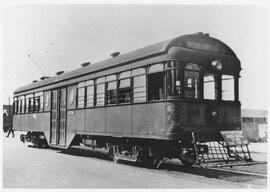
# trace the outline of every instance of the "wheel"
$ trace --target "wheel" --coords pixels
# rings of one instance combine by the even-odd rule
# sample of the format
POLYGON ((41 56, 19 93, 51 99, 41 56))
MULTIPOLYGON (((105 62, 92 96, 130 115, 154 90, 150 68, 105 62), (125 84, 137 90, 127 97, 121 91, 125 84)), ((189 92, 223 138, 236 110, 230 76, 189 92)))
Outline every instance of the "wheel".
POLYGON ((24 143, 25 143, 25 136, 26 135, 22 134, 20 136, 20 141, 24 143))
POLYGON ((116 146, 111 146, 109 149, 109 153, 112 159, 115 163, 119 163, 119 158, 117 157, 116 146))
POLYGON ((138 163, 142 166, 150 169, 154 169, 159 167, 162 161, 163 160, 159 157, 155 156, 150 156, 146 157, 141 161, 138 163))
POLYGON ((195 161, 195 158, 191 155, 193 154, 188 153, 182 154, 184 153, 180 153, 179 156, 179 158, 183 165, 184 163, 184 165, 189 167, 193 165, 194 165, 195 161))

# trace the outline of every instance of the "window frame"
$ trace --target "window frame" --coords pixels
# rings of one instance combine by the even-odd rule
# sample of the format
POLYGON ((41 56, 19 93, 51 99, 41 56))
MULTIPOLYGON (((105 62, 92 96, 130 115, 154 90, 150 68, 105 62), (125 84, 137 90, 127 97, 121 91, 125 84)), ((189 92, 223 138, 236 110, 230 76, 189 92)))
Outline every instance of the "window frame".
POLYGON ((86 84, 85 91, 86 96, 84 97, 86 97, 85 100, 85 108, 91 108, 95 107, 95 80, 87 80, 85 84, 86 84), (88 96, 92 96, 91 99, 92 97, 92 102, 89 102, 93 104, 90 106, 88 106, 88 96), (88 88, 91 88, 89 87, 93 88, 93 90, 92 94, 88 94, 88 88))
POLYGON ((130 104, 134 103, 132 102, 133 98, 132 89, 133 89, 132 82, 132 70, 126 70, 128 71, 123 71, 118 74, 117 85, 117 104, 119 105, 130 104), (129 80, 129 87, 124 87, 120 89, 121 82, 126 80, 129 80), (122 94, 119 93, 126 89, 129 89, 129 92, 126 92, 125 95, 125 97, 122 97, 123 92, 122 94), (119 99, 127 99, 123 102, 121 102, 123 101, 119 99), (126 97, 127 93, 128 95, 128 97, 126 97))
POLYGON ((117 105, 118 101, 117 103, 118 99, 117 89, 117 85, 118 79, 117 81, 117 76, 116 74, 112 74, 107 76, 106 75, 105 84, 105 106, 108 105, 117 105), (114 92, 115 94, 114 99, 115 97, 115 99, 114 103, 108 103, 109 99, 110 96, 108 94, 112 93, 110 92, 114 92), (115 83, 115 89, 109 89, 108 91, 109 84, 112 84, 110 83, 115 83))
POLYGON ((142 103, 147 102, 147 69, 144 67, 139 67, 141 68, 132 69, 131 72, 131 76, 132 88, 131 92, 132 98, 132 103, 142 103), (140 77, 144 77, 144 79, 145 85, 143 86, 136 86, 135 88, 135 80, 133 79, 138 78, 140 77), (133 93, 145 93, 144 100, 142 101, 135 101, 135 98, 144 98, 142 97, 135 97, 135 94, 133 93), (140 88, 138 89, 143 88, 145 89, 142 91, 136 92, 133 90, 140 88), (141 72, 138 71, 140 70, 141 72))
MULTIPOLYGON (((166 98, 167 100, 182 99, 184 94, 183 93, 183 89, 184 85, 183 81, 184 79, 183 74, 182 63, 179 61, 175 60, 172 60, 165 62, 165 80, 166 84, 165 86, 166 98), (178 70, 178 80, 180 83, 180 94, 178 95, 169 95, 169 77, 168 79, 169 72, 173 71, 177 70, 178 70), (169 66, 170 65, 172 66, 169 66)), ((176 83, 177 79, 176 81, 175 79, 175 85, 176 83)), ((177 90, 177 88, 174 89, 177 90)), ((176 84, 175 87, 177 86, 176 84)))
POLYGON ((85 108, 86 104, 86 83, 85 81, 83 82, 78 83, 76 90, 77 91, 76 98, 76 109, 81 109, 85 108), (83 96, 80 96, 80 90, 83 90, 83 96), (81 106, 80 104, 80 100, 81 101, 83 102, 81 106), (82 98, 81 100, 79 99, 82 98))
POLYGON ((202 99, 205 100, 218 101, 219 99, 219 91, 220 93, 219 86, 219 81, 220 77, 219 79, 220 74, 219 73, 210 71, 211 72, 205 71, 202 74, 202 90, 201 88, 202 95, 202 99), (205 98, 205 83, 204 79, 205 75, 212 75, 214 78, 214 84, 215 82, 214 87, 215 85, 214 89, 216 92, 215 99, 211 99, 205 98))
POLYGON ((103 107, 105 106, 106 86, 105 86, 106 84, 105 77, 100 77, 96 79, 95 82, 95 106, 98 107, 103 107), (98 94, 98 86, 101 86, 102 85, 104 86, 103 91, 103 92, 98 94), (102 98, 102 97, 98 97, 98 95, 100 95, 103 94, 103 98, 103 103, 101 104, 98 103, 98 99, 101 98, 102 98))
MULTIPOLYGON (((202 78, 201 80, 202 74, 202 65, 198 63, 195 63, 189 62, 185 64, 183 68, 183 72, 181 73, 183 76, 183 97, 184 99, 193 100, 198 100, 203 99, 202 96, 202 78), (187 97, 186 94, 186 72, 191 72, 198 73, 197 92, 198 90, 197 97, 198 98, 194 97, 187 97), (196 65, 200 68, 198 70, 196 69, 188 69, 187 67, 188 65, 192 65, 192 64, 196 65)), ((196 89, 195 87, 194 89, 196 89)), ((195 95, 195 92, 194 93, 195 95)))
POLYGON ((13 100, 13 114, 17 114, 18 110, 18 97, 14 97, 13 100))
POLYGON ((227 73, 223 73, 221 74, 220 75, 220 100, 227 102, 233 102, 238 101, 238 77, 236 75, 227 73), (223 97, 223 81, 222 76, 232 76, 233 78, 233 83, 232 83, 234 87, 233 88, 233 99, 231 100, 224 100, 223 97))

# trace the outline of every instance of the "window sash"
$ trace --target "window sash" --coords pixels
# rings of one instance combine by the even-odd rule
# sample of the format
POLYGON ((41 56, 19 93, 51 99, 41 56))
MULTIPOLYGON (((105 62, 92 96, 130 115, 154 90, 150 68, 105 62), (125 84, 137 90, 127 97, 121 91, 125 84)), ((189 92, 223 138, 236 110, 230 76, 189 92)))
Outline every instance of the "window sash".
POLYGON ((213 74, 204 74, 203 83, 204 88, 203 89, 204 91, 203 95, 204 99, 217 100, 218 95, 217 82, 217 76, 213 74))
POLYGON ((83 108, 85 103, 85 87, 81 87, 76 90, 78 90, 77 103, 77 107, 79 108, 83 108))
POLYGON ((200 82, 199 84, 200 79, 199 76, 200 76, 199 72, 195 71, 190 71, 186 70, 185 72, 184 79, 184 92, 185 98, 191 98, 198 99, 200 94, 199 95, 200 88, 200 82))
POLYGON ((234 101, 235 99, 235 80, 234 76, 230 75, 222 75, 221 82, 222 80, 222 100, 229 101, 234 101))
POLYGON ((133 101, 134 103, 145 102, 146 100, 146 75, 140 75, 142 76, 137 76, 133 78, 133 101))
POLYGON ((94 105, 94 87, 93 85, 91 86, 86 87, 86 107, 93 107, 94 105))

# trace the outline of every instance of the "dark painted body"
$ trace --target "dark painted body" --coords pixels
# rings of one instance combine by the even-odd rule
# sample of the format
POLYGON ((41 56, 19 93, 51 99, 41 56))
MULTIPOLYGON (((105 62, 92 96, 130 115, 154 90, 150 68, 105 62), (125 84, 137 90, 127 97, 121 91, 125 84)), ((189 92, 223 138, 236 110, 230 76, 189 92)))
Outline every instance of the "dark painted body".
MULTIPOLYGON (((163 62, 170 60, 176 60, 183 63, 194 62, 205 66, 204 71, 209 68, 208 63, 219 58, 224 65, 224 72, 230 72, 237 76, 240 71, 240 62, 228 46, 217 40, 207 37, 200 37, 196 35, 188 35, 160 43, 112 59, 64 74, 44 80, 40 82, 23 87, 15 91, 15 96, 44 91, 44 95, 48 94, 49 106, 44 106, 44 112, 25 114, 15 114, 13 120, 14 129, 19 130, 35 132, 44 132, 46 138, 50 146, 68 147, 76 134, 104 136, 119 138, 125 137, 130 138, 158 139, 165 140, 180 140, 184 138, 194 130, 239 130, 241 126, 240 123, 240 101, 225 102, 217 101, 193 100, 177 99, 179 100, 164 100, 156 102, 148 102, 136 104, 131 104, 80 109, 76 109, 75 104, 77 83, 83 81, 130 69, 146 66, 154 63, 163 62), (64 134, 65 143, 52 142, 52 115, 53 111, 52 106, 51 90, 58 90, 66 88, 67 96, 67 104, 65 110, 66 114, 64 134), (194 37, 217 42, 228 50, 226 55, 219 54, 176 47, 174 44, 180 40, 194 37), (206 115, 209 106, 215 106, 215 110, 219 113, 216 122, 208 122, 206 115)), ((60 136, 56 135, 58 141, 60 136)))

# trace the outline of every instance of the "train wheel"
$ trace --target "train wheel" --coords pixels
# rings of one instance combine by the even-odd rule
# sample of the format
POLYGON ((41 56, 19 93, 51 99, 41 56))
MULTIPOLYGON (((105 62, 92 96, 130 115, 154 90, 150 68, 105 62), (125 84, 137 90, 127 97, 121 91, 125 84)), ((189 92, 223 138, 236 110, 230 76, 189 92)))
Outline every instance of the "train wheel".
POLYGON ((153 156, 149 156, 146 158, 141 162, 140 161, 140 165, 142 165, 142 166, 150 169, 154 169, 159 167, 162 161, 163 160, 159 157, 153 156))
POLYGON ((189 153, 185 154, 180 153, 179 156, 180 161, 186 166, 192 166, 195 162, 195 160, 192 156, 192 155, 187 154, 189 153))
POLYGON ((24 143, 25 143, 25 137, 27 137, 23 134, 21 134, 20 137, 20 141, 24 143))
POLYGON ((117 146, 112 146, 111 148, 110 146, 109 152, 112 158, 115 163, 119 163, 119 160, 117 150, 117 146))

